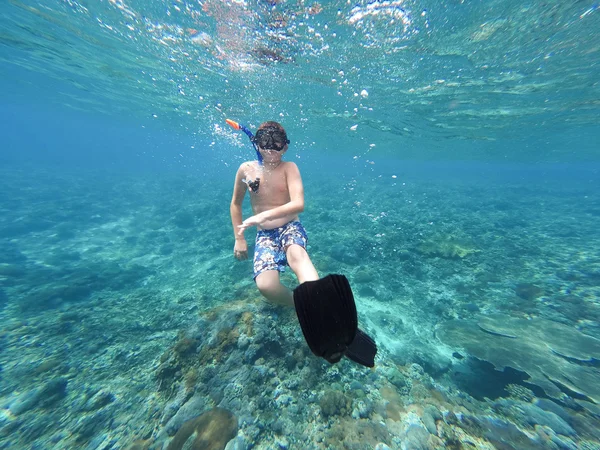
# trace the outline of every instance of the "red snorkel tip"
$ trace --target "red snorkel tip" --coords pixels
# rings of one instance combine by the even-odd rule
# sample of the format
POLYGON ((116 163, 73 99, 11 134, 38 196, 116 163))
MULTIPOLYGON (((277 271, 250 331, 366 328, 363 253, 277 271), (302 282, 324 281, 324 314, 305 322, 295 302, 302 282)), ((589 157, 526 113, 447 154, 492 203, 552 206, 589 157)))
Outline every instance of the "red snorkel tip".
POLYGON ((225 119, 226 123, 236 130, 240 130, 240 125, 236 122, 230 119, 225 119))

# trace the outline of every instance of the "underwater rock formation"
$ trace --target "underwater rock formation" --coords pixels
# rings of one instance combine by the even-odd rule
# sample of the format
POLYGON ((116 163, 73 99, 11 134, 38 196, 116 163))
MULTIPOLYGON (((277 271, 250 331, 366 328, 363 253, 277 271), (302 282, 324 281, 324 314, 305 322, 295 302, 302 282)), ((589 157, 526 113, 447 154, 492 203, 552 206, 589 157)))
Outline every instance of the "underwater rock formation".
POLYGON ((9 411, 14 415, 18 415, 37 407, 46 407, 60 400, 66 396, 67 379, 63 378, 57 378, 49 381, 42 386, 23 393, 15 398, 8 406, 9 411))
POLYGON ((439 257, 449 259, 462 259, 471 254, 480 252, 472 246, 466 243, 450 237, 444 237, 442 238, 433 238, 419 244, 416 249, 420 253, 425 256, 432 257, 439 257))
POLYGON ((191 419, 184 423, 167 447, 167 450, 179 450, 183 449, 196 450, 223 450, 229 441, 235 437, 238 431, 237 418, 229 411, 222 408, 214 408, 204 413, 198 417, 191 419))
POLYGON ((584 334, 571 327, 540 318, 525 319, 499 314, 480 317, 477 321, 454 320, 441 324, 436 331, 437 338, 449 346, 462 348, 471 356, 492 363, 497 370, 503 370, 507 367, 527 373, 530 378, 526 382, 541 387, 548 396, 559 399, 567 392, 579 398, 581 404, 585 407, 600 403, 600 371, 591 364, 600 358, 600 340, 584 334))

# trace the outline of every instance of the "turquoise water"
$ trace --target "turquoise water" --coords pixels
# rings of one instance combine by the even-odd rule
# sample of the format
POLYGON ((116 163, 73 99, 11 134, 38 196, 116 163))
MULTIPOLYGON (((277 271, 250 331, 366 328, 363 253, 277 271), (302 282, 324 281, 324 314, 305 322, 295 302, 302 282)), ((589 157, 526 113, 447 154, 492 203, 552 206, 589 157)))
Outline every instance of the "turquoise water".
MULTIPOLYGON (((464 1, 436 2, 172 1, 7 1, 0 6, 0 76, 2 81, 0 175, 0 448, 39 449, 474 449, 600 449, 600 226, 600 81, 600 12, 595 2, 464 1), (302 170, 306 208, 301 217, 309 236, 308 252, 320 274, 345 273, 353 287, 361 327, 376 339, 379 349, 374 370, 343 360, 334 366, 310 354, 293 311, 265 304, 252 281, 252 263, 235 261, 229 207, 236 168, 254 155, 246 136, 227 127, 225 117, 255 128, 266 119, 284 124, 292 143, 285 156, 302 170)), ((298 283, 288 269, 282 280, 292 288, 298 283)), ((246 235, 252 249, 254 229, 246 235)))

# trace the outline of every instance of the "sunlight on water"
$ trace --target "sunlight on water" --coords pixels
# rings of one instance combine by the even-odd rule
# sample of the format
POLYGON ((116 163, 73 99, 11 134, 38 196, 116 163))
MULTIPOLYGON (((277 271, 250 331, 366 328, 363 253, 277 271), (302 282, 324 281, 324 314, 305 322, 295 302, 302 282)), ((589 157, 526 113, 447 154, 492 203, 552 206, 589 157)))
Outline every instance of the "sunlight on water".
POLYGON ((371 140, 377 135, 380 153, 395 153, 393 140, 416 137, 494 141, 508 134, 518 135, 522 125, 542 131, 557 126, 597 125, 599 91, 597 79, 599 14, 593 5, 547 2, 543 4, 500 1, 473 4, 460 2, 426 4, 413 1, 310 2, 298 1, 242 1, 162 2, 112 0, 107 2, 84 4, 70 0, 39 3, 10 0, 5 6, 2 63, 23 67, 66 81, 86 95, 69 92, 54 92, 56 100, 80 109, 97 110, 108 114, 116 108, 141 117, 154 117, 167 126, 187 129, 209 137, 226 116, 246 120, 267 115, 280 117, 301 116, 295 125, 320 135, 330 129, 340 130, 341 140, 346 145, 356 138, 349 133, 359 124, 362 139, 371 140), (359 94, 366 89, 370 94, 367 99, 359 94))

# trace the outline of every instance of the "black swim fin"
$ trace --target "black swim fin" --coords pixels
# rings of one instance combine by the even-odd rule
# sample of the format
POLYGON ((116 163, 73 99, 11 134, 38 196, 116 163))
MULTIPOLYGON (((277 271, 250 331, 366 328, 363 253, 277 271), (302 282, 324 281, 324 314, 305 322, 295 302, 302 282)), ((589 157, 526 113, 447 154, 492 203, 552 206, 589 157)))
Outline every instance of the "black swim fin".
POLYGON ((369 367, 374 367, 374 361, 377 351, 377 346, 373 339, 361 330, 358 329, 353 341, 346 352, 346 356, 350 359, 362 365, 369 367))
POLYGON ((369 367, 373 367, 377 348, 373 340, 363 332, 358 329, 358 322, 355 302, 351 288, 346 277, 342 275, 329 275, 321 279, 303 283, 294 290, 294 298, 295 308, 302 331, 311 351, 317 356, 322 357, 331 363, 336 363, 345 355, 356 362, 369 367))

